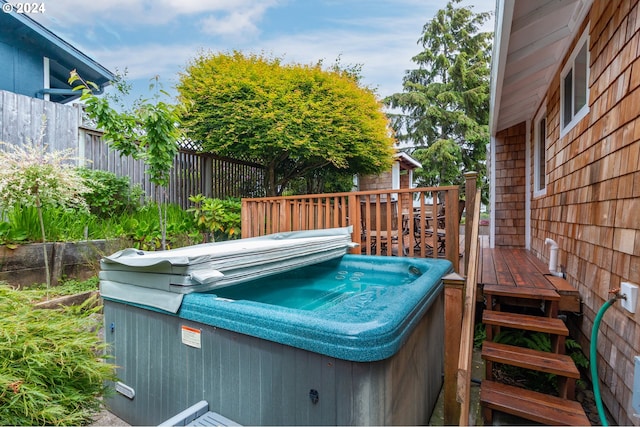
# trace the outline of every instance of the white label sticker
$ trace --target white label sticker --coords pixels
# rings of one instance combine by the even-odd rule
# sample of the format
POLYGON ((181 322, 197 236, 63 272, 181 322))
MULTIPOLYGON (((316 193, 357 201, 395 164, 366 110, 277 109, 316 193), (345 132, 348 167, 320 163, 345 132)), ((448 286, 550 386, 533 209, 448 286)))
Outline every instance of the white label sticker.
POLYGON ((196 348, 201 348, 201 330, 182 325, 181 330, 182 343, 189 346, 196 348))

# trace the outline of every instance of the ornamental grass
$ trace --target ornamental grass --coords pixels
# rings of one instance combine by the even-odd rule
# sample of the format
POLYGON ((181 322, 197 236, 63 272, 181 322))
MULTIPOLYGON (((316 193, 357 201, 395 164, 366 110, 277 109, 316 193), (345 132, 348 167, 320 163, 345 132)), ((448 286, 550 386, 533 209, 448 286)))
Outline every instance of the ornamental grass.
POLYGON ((97 330, 100 326, 99 307, 91 308, 93 301, 88 301, 81 306, 54 310, 37 310, 30 304, 28 296, 5 285, 0 285, 0 375, 0 425, 81 425, 88 424, 101 406, 101 398, 106 390, 105 382, 115 379, 114 368, 103 359, 106 346, 98 337, 97 330))

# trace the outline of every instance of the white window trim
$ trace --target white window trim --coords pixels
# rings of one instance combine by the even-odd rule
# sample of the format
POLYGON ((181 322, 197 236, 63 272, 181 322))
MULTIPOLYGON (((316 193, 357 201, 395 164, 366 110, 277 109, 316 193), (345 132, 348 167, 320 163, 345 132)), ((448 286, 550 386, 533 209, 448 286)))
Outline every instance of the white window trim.
MULTIPOLYGON (((582 119, 589 113, 589 85, 590 69, 589 32, 589 24, 587 27, 574 48, 560 75, 560 138, 565 135, 582 119), (564 119, 564 79, 570 70, 574 70, 575 60, 582 47, 585 43, 587 47, 586 53, 587 57, 586 82, 587 86, 586 95, 586 101, 584 106, 574 115, 569 123, 563 127, 564 119)), ((575 87, 575 72, 574 74, 573 84, 575 87)))
MULTIPOLYGON (((545 172, 544 181, 542 189, 539 180, 540 157, 539 146, 540 141, 539 128, 540 123, 543 119, 547 119, 546 113, 546 109, 542 109, 535 117, 533 125, 533 156, 534 160, 533 173, 533 197, 535 198, 545 196, 547 192, 547 171, 545 166, 545 172)), ((547 135, 545 134, 544 138, 545 152, 547 147, 547 135)), ((548 122, 545 126, 546 131, 545 133, 548 133, 548 122)), ((546 106, 546 100, 542 102, 546 106)), ((545 157, 545 164, 547 159, 545 157)))

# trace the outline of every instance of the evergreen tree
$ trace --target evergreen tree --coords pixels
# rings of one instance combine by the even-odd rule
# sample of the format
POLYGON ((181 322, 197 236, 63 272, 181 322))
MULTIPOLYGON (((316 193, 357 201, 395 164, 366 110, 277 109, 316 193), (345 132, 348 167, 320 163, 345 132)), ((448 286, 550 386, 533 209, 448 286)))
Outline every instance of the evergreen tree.
POLYGON ((398 140, 418 148, 411 154, 423 164, 423 168, 415 173, 421 186, 460 184, 463 180, 462 171, 478 171, 483 178, 486 174, 486 146, 488 142, 490 59, 492 33, 480 32, 480 27, 490 16, 490 12, 474 14, 470 7, 455 7, 461 0, 450 0, 444 9, 439 10, 434 18, 425 24, 422 35, 417 42, 425 49, 411 60, 418 65, 417 69, 407 71, 403 80, 403 92, 394 94, 385 99, 385 104, 394 109, 389 115, 398 140))

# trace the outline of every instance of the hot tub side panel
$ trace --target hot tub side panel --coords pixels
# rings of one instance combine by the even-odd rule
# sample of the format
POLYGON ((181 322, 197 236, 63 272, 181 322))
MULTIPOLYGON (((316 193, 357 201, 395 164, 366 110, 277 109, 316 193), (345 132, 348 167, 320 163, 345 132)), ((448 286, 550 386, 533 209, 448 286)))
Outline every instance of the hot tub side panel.
POLYGON ((443 382, 444 354, 443 346, 444 338, 444 308, 443 295, 440 294, 397 353, 390 358, 381 361, 368 363, 351 363, 350 375, 345 376, 337 394, 341 401, 337 403, 338 408, 344 407, 337 424, 350 425, 427 425, 429 421, 439 395, 443 382))
POLYGON ((209 401, 209 408, 241 424, 250 425, 412 425, 427 424, 442 384, 443 354, 443 297, 439 295, 397 354, 385 360, 367 363, 346 361, 249 336, 112 301, 105 301, 105 333, 121 381, 135 390, 135 396, 132 400, 118 393, 108 399, 107 404, 114 413, 132 425, 156 425, 202 399, 209 401), (201 349, 183 344, 181 336, 182 325, 200 330, 201 349), (317 391, 317 403, 312 402, 317 391))

